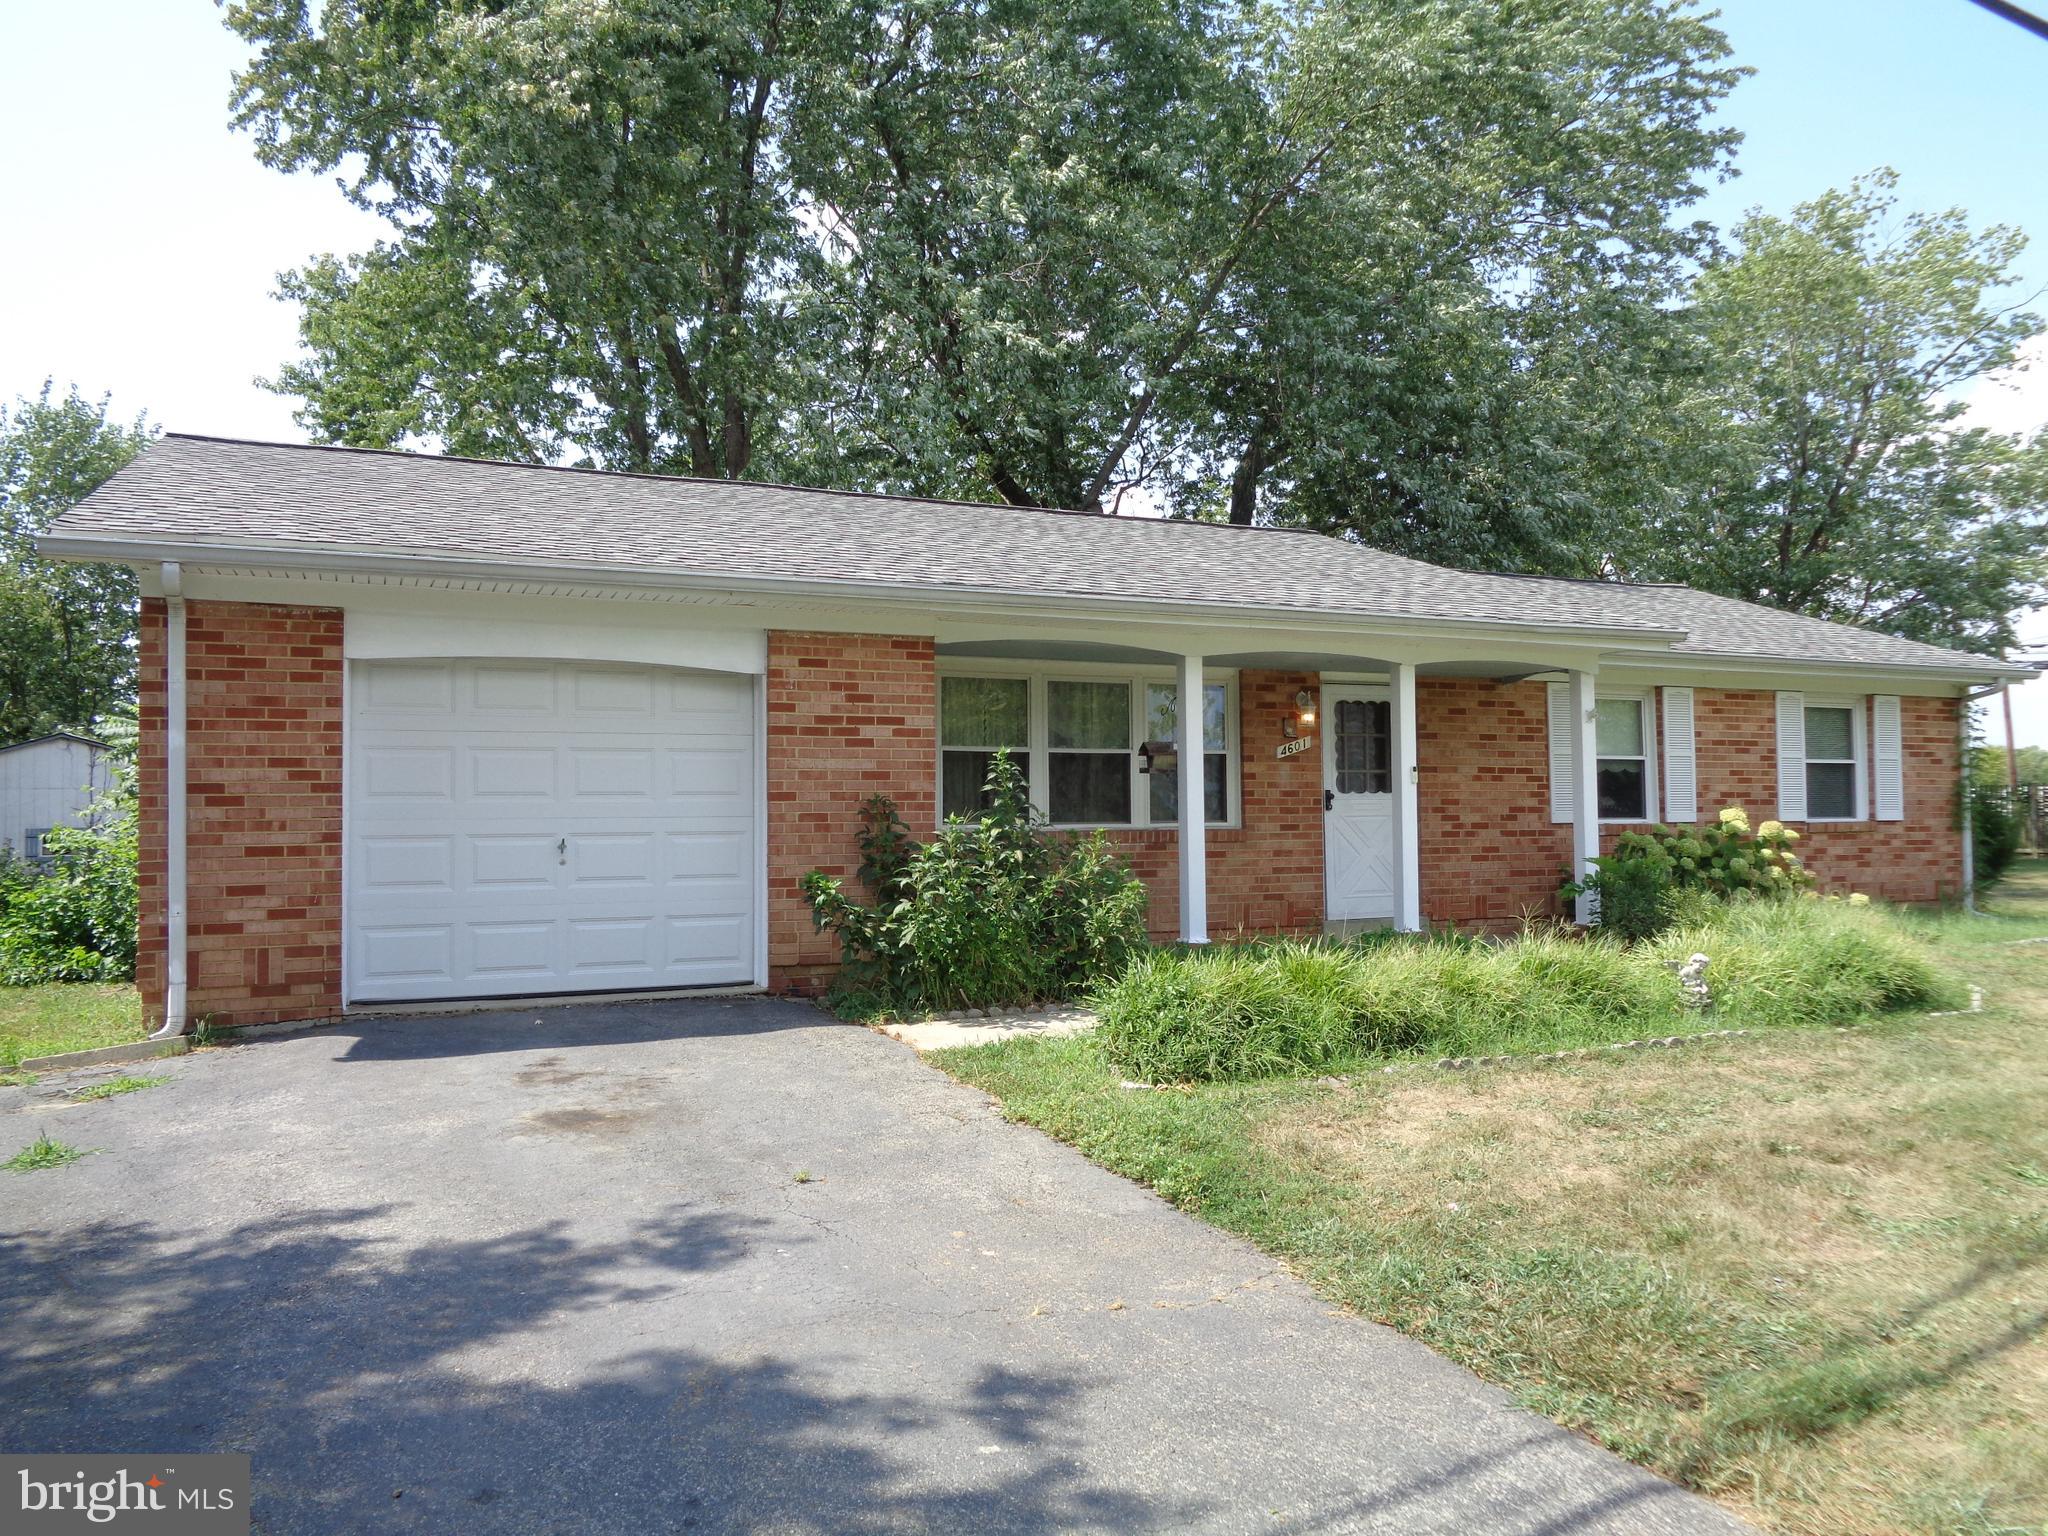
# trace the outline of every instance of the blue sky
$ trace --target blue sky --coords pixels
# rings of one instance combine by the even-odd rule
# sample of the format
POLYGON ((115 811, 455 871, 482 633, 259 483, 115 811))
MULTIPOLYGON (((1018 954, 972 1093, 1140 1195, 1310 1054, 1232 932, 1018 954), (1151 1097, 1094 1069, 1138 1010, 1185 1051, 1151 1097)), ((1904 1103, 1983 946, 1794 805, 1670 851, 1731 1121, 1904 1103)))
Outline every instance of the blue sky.
MULTIPOLYGON (((60 5, 0 0, 0 208, 11 212, 0 248, 0 399, 35 390, 49 373, 177 430, 296 440, 290 404, 253 383, 293 351, 293 311, 270 298, 276 273, 318 252, 360 249, 378 229, 319 177, 286 178, 263 169, 227 124, 228 79, 241 54, 211 0, 108 0, 60 5)), ((2038 239, 2023 264, 2029 292, 2048 284, 2048 44, 1965 0, 1729 0, 1720 10, 1738 62, 1755 68, 1722 113, 1746 135, 1737 179, 1711 190, 1702 211, 1725 226, 1754 204, 1775 212, 1882 164, 1898 169, 1907 207, 1966 207, 1977 222, 2015 223, 2038 239)), ((1978 392, 1985 422, 2013 430, 2048 422, 2048 350, 2017 390, 1978 392)), ((2021 739, 2048 745, 2048 681, 2023 689, 2021 739)), ((2029 638, 2048 647, 2048 622, 2035 621, 2029 638)))

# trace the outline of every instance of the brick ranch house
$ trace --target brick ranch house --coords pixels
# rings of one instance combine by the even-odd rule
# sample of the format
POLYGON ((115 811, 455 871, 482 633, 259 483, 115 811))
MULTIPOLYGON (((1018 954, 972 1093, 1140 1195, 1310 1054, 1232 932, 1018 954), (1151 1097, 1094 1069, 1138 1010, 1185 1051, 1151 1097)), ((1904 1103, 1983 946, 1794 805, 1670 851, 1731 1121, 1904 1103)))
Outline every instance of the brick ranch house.
POLYGON ((857 807, 886 793, 915 831, 972 808, 991 753, 1012 749, 1052 824, 1109 827, 1150 889, 1154 932, 1190 940, 1351 924, 1501 924, 1553 906, 1558 882, 1631 824, 1694 821, 1732 803, 1800 826, 1806 858, 1825 884, 1909 902, 1955 898, 1969 879, 1957 802, 1965 696, 2031 671, 1683 589, 1456 572, 1311 534, 170 435, 57 522, 41 546, 53 558, 127 563, 142 576, 142 994, 153 1018, 247 1024, 442 1001, 699 988, 818 988, 838 958, 798 891, 808 868, 853 872, 857 807), (1200 694, 1201 751, 1175 754, 1182 700, 1200 694))

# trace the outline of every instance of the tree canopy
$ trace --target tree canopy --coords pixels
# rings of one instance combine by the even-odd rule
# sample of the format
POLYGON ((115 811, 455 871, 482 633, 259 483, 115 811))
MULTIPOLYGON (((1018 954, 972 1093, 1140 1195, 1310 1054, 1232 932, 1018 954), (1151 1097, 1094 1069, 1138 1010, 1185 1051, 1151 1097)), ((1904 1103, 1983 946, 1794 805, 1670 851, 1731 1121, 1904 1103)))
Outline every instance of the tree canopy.
POLYGON ((2007 227, 1972 230, 1964 213, 1899 214, 1891 172, 1881 172, 1778 217, 1754 213, 1735 230, 1736 251, 1705 269, 1696 284, 1695 317, 1712 369, 1687 405, 1670 501, 1652 505, 1618 543, 1616 561, 1627 574, 1686 581, 1729 595, 1969 649, 1993 649, 2012 642, 2012 618, 2038 591, 2048 509, 2048 434, 2027 441, 1967 426, 1961 388, 2012 364, 2021 342, 2041 331, 2041 320, 2007 298, 2024 237, 2007 227))
POLYGON ((136 582, 126 567, 45 562, 34 550, 33 540, 57 514, 79 501, 129 461, 155 432, 141 417, 128 426, 108 420, 108 401, 88 402, 73 385, 61 398, 47 381, 37 397, 19 399, 12 410, 0 405, 0 745, 63 729, 89 730, 98 718, 133 698, 135 665, 136 582))
POLYGON ((306 355, 280 375, 317 437, 370 445, 433 437, 451 450, 1112 509, 1132 490, 1186 513, 1358 523, 1394 545, 1455 558, 1543 565, 1587 504, 1583 470, 1615 459, 1603 391, 1628 388, 1618 359, 1661 345, 1661 310, 1708 235, 1675 215, 1725 163, 1735 137, 1709 115, 1734 78, 1721 35, 1675 0, 1435 0, 1303 7, 1182 0, 1055 0, 975 6, 747 0, 714 13, 674 0, 377 3, 244 0, 227 16, 256 50, 235 99, 270 164, 345 171, 355 197, 390 216, 395 234, 364 258, 319 260, 286 280, 302 307, 306 355))
POLYGON ((300 307, 304 350, 276 378, 316 439, 642 470, 1306 526, 1465 567, 1663 578, 1928 639, 1995 648, 2039 575, 2042 453, 1960 424, 1953 391, 2008 359, 2034 322, 1998 305, 2020 237, 1951 214, 1895 221, 1888 176, 1739 227, 1732 253, 1686 209, 1731 164, 1737 136, 1714 113, 1742 72, 1694 0, 1056 0, 736 1, 715 9, 669 0, 233 0, 225 15, 253 52, 235 87, 235 114, 272 166, 333 172, 392 232, 366 255, 316 258, 282 283, 300 307))

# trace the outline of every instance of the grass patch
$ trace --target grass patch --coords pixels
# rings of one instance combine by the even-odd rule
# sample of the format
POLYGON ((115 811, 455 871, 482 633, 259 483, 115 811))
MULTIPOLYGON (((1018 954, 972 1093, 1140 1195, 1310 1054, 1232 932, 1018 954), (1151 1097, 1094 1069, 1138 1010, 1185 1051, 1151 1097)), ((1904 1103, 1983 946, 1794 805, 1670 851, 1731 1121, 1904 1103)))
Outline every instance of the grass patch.
POLYGON ((36 1073, 17 1071, 0 1072, 0 1086, 32 1086, 37 1080, 36 1073))
POLYGON ((130 984, 53 983, 21 987, 0 987, 0 1068, 15 1068, 24 1059, 130 1042, 144 1038, 139 994, 130 984))
MULTIPOLYGON (((1100 1037, 1006 1041, 931 1058, 997 1097, 1007 1110, 1287 1261, 1325 1296, 1420 1339, 1513 1392, 1524 1403, 1779 1530, 1825 1536, 2026 1532, 2048 1528, 2048 1038, 2048 946, 1999 947, 2048 932, 2048 874, 2030 868, 2001 887, 1991 919, 1928 914, 1867 930, 1864 913, 1835 908, 1802 962, 1819 1013, 1872 1008, 1926 982, 1916 967, 1870 966, 1859 945, 1903 929, 1988 993, 1984 1013, 1935 1019, 1893 1006, 1851 1030, 1789 1029, 1680 1053, 1630 1052, 1503 1072, 1368 1074, 1339 1088, 1299 1078, 1209 1082, 1149 1093, 1120 1088, 1124 1072, 1100 1037)), ((1789 995, 1758 936, 1737 925, 1716 935, 1726 976, 1747 975, 1743 1005, 1760 1025, 1783 1019, 1789 995)))
POLYGON ((69 1096, 75 1101, 84 1102, 98 1101, 148 1089, 170 1081, 169 1076, 120 1076, 76 1091, 69 1096))
POLYGON ((85 1155, 82 1151, 53 1139, 45 1133, 12 1156, 4 1165, 7 1169, 19 1173, 60 1167, 78 1160, 85 1155))
POLYGON ((1150 953, 1096 995, 1103 1045, 1121 1070, 1153 1083, 1240 1080, 1323 1071, 1399 1053, 1466 1056, 1571 1048, 1711 1027, 1759 1028, 1840 1023, 1895 1009, 1963 1005, 1968 993, 1944 974, 1922 941, 1883 912, 1835 903, 1790 901, 1717 908, 1653 945, 1627 946, 1606 938, 1539 928, 1504 944, 1454 937, 1344 944, 1290 941, 1150 953), (1715 1006, 1709 1018, 1683 1008, 1674 968, 1695 951, 1707 953, 1715 1006))

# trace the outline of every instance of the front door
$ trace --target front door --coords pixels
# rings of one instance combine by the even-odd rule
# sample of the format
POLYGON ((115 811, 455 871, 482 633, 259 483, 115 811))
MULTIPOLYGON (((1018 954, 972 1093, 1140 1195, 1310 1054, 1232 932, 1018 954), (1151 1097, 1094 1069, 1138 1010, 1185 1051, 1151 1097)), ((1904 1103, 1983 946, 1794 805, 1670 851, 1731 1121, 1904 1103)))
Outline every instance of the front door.
POLYGON ((1326 832, 1326 917, 1333 921, 1392 917, 1394 873, 1393 774, 1390 694, 1384 687, 1327 686, 1323 689, 1326 832))

